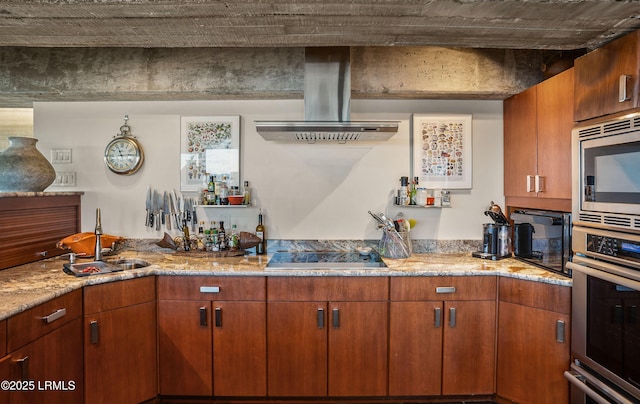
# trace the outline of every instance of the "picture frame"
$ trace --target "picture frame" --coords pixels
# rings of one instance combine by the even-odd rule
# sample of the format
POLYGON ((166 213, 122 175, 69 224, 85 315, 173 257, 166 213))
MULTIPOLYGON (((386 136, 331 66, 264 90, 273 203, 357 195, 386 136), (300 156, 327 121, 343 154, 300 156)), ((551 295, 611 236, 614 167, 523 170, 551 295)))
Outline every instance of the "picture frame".
POLYGON ((434 189, 472 189, 472 114, 412 114, 411 148, 412 176, 418 178, 419 186, 434 189))
POLYGON ((181 178, 180 190, 184 192, 199 192, 208 182, 208 175, 216 176, 219 181, 223 176, 227 178, 229 184, 240 186, 240 115, 230 116, 181 116, 181 152, 180 156, 181 178))

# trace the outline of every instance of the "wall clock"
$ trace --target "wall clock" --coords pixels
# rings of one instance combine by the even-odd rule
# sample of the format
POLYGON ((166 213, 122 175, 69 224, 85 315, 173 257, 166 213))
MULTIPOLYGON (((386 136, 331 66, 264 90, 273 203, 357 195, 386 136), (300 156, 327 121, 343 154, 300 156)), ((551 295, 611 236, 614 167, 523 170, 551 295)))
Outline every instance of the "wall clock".
POLYGON ((107 167, 114 173, 122 175, 131 175, 138 171, 142 165, 144 160, 144 154, 141 146, 137 139, 130 134, 131 130, 130 126, 127 124, 128 116, 125 116, 125 124, 120 127, 120 134, 116 135, 106 146, 104 154, 104 161, 107 167))

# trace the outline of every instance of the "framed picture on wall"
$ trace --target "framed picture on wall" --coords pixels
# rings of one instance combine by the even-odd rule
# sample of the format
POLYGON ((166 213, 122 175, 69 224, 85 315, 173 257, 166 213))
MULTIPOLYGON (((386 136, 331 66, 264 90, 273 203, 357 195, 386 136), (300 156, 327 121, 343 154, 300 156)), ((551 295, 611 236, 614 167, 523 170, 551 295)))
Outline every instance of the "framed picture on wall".
POLYGON ((419 186, 430 188, 455 189, 472 189, 472 115, 468 114, 439 115, 433 114, 412 114, 413 127, 411 143, 413 167, 413 177, 419 177, 419 186))
POLYGON ((212 175, 219 179, 226 177, 231 185, 239 185, 240 177, 240 116, 181 117, 181 192, 199 192, 208 181, 208 176, 212 175))

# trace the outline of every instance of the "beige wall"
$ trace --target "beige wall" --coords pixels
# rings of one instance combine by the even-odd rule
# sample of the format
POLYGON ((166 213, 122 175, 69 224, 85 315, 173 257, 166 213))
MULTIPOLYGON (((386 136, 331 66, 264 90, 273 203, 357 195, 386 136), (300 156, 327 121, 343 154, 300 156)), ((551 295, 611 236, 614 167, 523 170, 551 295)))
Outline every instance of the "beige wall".
POLYGON ((33 108, 0 108, 0 152, 8 147, 8 142, 7 138, 10 136, 33 137, 33 108))

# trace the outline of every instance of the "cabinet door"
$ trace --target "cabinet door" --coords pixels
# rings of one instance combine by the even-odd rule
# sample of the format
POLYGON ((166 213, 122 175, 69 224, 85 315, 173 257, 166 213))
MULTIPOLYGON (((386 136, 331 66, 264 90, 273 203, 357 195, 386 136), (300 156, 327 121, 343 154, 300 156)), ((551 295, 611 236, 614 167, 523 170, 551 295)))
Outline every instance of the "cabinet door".
POLYGON ((236 302, 229 301, 225 302, 213 302, 213 376, 214 396, 265 396, 267 391, 266 380, 266 302, 236 302))
POLYGON ((614 113, 638 107, 638 92, 640 84, 638 75, 640 71, 638 56, 640 31, 635 31, 587 54, 575 60, 575 100, 574 121, 581 121, 614 113), (620 102, 619 86, 621 75, 631 76, 626 85, 629 96, 628 100, 620 102))
POLYGON ((156 302, 149 302, 84 316, 85 350, 85 382, 88 387, 85 391, 85 402, 94 404, 99 403, 139 403, 157 396, 156 319, 156 302))
POLYGON ((485 394, 493 394, 495 390, 494 376, 495 372, 496 316, 496 301, 447 301, 444 306, 445 312, 445 317, 443 347, 443 372, 442 395, 485 394))
POLYGON ((499 396, 523 404, 566 403, 569 399, 569 384, 562 374, 569 368, 570 360, 569 337, 569 315, 500 301, 499 312, 499 323, 497 379, 497 392, 499 396), (565 331, 564 342, 557 341, 557 329, 559 321, 563 322, 565 331))
POLYGON ((387 394, 387 371, 388 307, 386 302, 341 302, 330 304, 329 359, 328 357, 329 374, 328 391, 330 396, 383 396, 387 394))
POLYGON ((527 183, 528 176, 534 176, 537 171, 537 123, 536 100, 537 88, 534 86, 505 100, 504 106, 504 196, 519 197, 530 197, 535 195, 528 191, 528 187, 533 185, 527 183))
POLYGON ((574 69, 569 69, 537 85, 537 107, 538 121, 537 144, 537 174, 541 179, 542 191, 536 195, 542 198, 550 198, 571 199, 572 183, 571 134, 573 123, 571 116, 573 110, 574 90, 574 69))
MULTIPOLYGON (((27 345, 11 353, 7 364, 10 370, 10 376, 1 380, 21 380, 34 383, 28 386, 29 391, 15 392, 8 393, 10 404, 17 404, 45 403, 61 404, 74 403, 81 404, 83 399, 82 329, 82 321, 80 317, 39 338, 27 345)), ((0 374, 5 371, 1 370, 5 365, 0 362, 0 374)))
POLYGON ((273 397, 282 396, 304 396, 325 397, 327 393, 327 328, 326 302, 269 302, 267 307, 268 341, 267 349, 268 357, 268 394, 273 397))
POLYGON ((212 326, 211 301, 183 301, 159 300, 158 305, 159 379, 161 395, 182 395, 209 396, 213 395, 212 356, 212 326))
POLYGON ((443 323, 442 310, 443 305, 441 301, 433 302, 390 302, 390 315, 389 396, 434 395, 440 395, 441 391, 442 347, 443 323))

